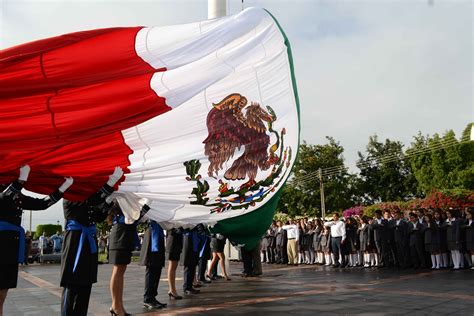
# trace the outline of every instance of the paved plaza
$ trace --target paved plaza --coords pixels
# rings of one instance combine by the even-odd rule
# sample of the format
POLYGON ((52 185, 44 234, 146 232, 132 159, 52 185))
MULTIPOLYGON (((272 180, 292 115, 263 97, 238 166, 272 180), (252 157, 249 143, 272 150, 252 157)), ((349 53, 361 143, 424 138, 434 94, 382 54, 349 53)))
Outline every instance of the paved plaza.
MULTIPOLYGON (((168 303, 168 308, 160 311, 150 312, 142 308, 142 300, 144 277, 144 268, 132 263, 126 272, 125 303, 127 310, 135 315, 239 315, 282 314, 305 315, 337 315, 352 314, 375 315, 403 315, 407 314, 420 315, 474 315, 474 270, 455 271, 447 270, 435 271, 393 270, 335 269, 317 266, 306 266, 292 267, 280 265, 264 265, 264 275, 259 278, 250 278, 244 279, 238 276, 241 269, 241 263, 231 263, 232 281, 219 280, 203 288, 200 294, 189 296, 180 301, 168 301, 166 276, 163 272, 159 290, 159 301, 168 303)), ((59 315, 60 308, 59 265, 34 265, 21 268, 18 288, 10 291, 6 302, 5 315, 59 315)), ((99 282, 94 285, 89 311, 91 315, 108 315, 108 309, 111 303, 108 286, 111 269, 111 265, 100 265, 99 270, 99 282)), ((181 294, 182 276, 182 267, 178 267, 178 285, 181 294)))

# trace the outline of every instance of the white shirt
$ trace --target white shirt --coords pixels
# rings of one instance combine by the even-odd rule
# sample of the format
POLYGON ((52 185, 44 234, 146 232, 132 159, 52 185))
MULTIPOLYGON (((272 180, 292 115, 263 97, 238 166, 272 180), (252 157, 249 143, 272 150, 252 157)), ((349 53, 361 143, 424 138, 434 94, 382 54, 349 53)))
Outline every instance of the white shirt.
POLYGON ((342 241, 344 241, 346 237, 346 233, 345 224, 343 221, 338 221, 336 222, 333 221, 325 223, 325 226, 327 226, 331 227, 331 237, 335 237, 334 238, 338 237, 342 237, 342 241))
POLYGON ((299 236, 299 230, 297 225, 285 225, 281 227, 287 231, 287 238, 290 239, 296 239, 298 242, 299 236))

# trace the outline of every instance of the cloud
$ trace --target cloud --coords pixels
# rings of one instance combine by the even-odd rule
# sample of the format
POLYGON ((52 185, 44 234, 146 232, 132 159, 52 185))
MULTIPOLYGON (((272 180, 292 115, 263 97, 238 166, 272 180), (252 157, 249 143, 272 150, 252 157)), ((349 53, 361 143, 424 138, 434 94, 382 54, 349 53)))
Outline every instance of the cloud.
MULTIPOLYGON (((380 139, 388 138, 400 140, 407 144, 417 132, 434 133, 453 128, 459 135, 467 123, 473 120, 473 66, 472 1, 435 1, 433 6, 426 1, 307 1, 245 0, 245 6, 260 6, 269 9, 282 25, 292 44, 301 103, 302 121, 302 138, 311 143, 322 143, 326 134, 335 137, 346 149, 345 156, 349 165, 354 166, 358 151, 364 149, 370 135, 377 133, 380 139)), ((135 25, 170 25, 206 19, 207 13, 206 0, 189 1, 35 1, 0 0, 2 4, 0 35, 0 47, 4 48, 24 42, 74 31, 103 27, 135 25)), ((61 205, 57 204, 49 215, 53 223, 62 216, 61 205)), ((230 14, 238 12, 241 6, 241 0, 228 0, 230 14)))

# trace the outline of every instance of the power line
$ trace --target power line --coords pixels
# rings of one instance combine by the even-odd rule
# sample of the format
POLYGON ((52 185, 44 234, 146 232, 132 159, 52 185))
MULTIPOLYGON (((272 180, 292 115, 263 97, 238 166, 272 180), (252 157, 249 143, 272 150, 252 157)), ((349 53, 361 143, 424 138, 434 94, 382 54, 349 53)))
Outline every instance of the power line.
MULTIPOLYGON (((415 156, 430 152, 436 151, 445 148, 470 142, 470 140, 462 141, 457 141, 456 139, 452 139, 444 142, 441 142, 430 148, 424 148, 417 150, 412 150, 408 149, 406 153, 387 154, 382 156, 372 158, 364 162, 357 164, 358 169, 364 169, 371 165, 373 162, 384 163, 388 163, 415 156)), ((316 179, 315 176, 319 174, 319 171, 314 171, 298 179, 289 182, 295 184, 305 184, 310 182, 316 179)), ((342 171, 347 170, 347 167, 343 166, 338 166, 321 169, 323 173, 323 175, 327 177, 335 175, 342 171)))
MULTIPOLYGON (((405 153, 388 154, 370 159, 364 162, 358 163, 357 166, 361 169, 365 168, 375 162, 389 163, 390 162, 395 161, 409 157, 415 155, 429 152, 438 150, 453 145, 465 143, 470 141, 463 141, 459 142, 454 139, 436 145, 430 148, 425 148, 419 149, 415 151, 411 150, 410 152, 405 153), (400 157, 402 155, 405 157, 400 157)), ((321 169, 326 176, 329 172, 336 171, 340 171, 348 168, 343 165, 321 169)), ((311 177, 317 176, 319 171, 314 171, 300 178, 299 180, 304 180, 311 177)))

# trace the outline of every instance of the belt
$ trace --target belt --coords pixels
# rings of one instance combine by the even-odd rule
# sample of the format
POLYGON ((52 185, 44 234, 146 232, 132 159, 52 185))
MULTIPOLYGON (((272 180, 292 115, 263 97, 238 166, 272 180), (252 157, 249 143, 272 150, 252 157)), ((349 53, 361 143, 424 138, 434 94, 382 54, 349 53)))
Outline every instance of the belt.
POLYGON ((295 240, 297 238, 288 238, 288 240, 295 240))
POLYGON ((8 222, 2 221, 0 221, 0 231, 14 231, 19 233, 19 240, 18 259, 18 263, 23 263, 25 260, 24 256, 25 252, 25 233, 24 229, 20 226, 15 225, 8 222))
POLYGON ((94 237, 96 233, 96 226, 92 225, 88 227, 84 226, 76 221, 74 220, 68 220, 66 226, 66 231, 81 231, 81 235, 73 269, 73 272, 75 272, 77 267, 78 262, 81 255, 82 248, 86 237, 90 246, 90 250, 91 254, 97 253, 97 246, 94 237))

